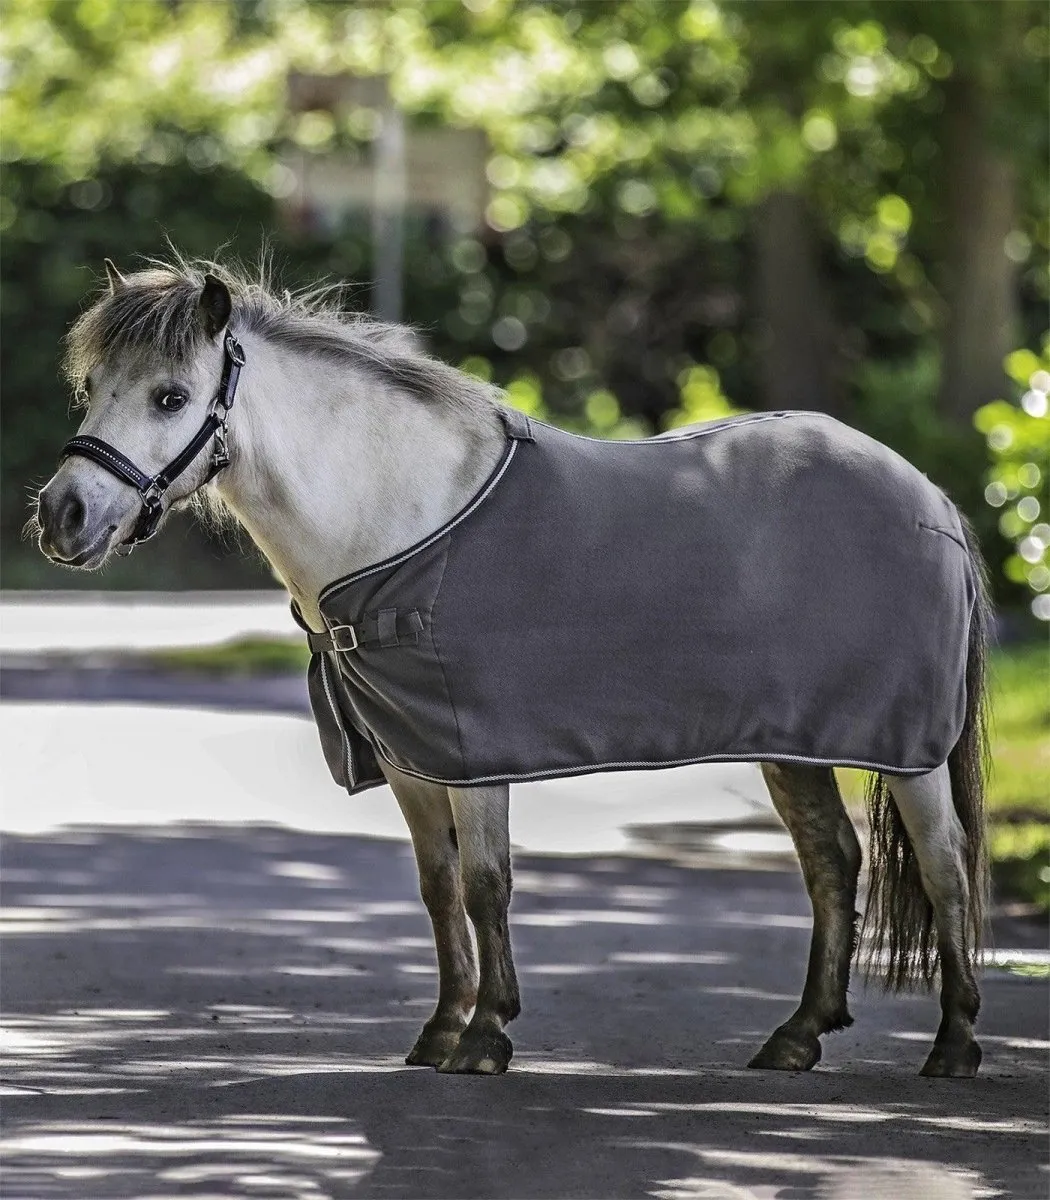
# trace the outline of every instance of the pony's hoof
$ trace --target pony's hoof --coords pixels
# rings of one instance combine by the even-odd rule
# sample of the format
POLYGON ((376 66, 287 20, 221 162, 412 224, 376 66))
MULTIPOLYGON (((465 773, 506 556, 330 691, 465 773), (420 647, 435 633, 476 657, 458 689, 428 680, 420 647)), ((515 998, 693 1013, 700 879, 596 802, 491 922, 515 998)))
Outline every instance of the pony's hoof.
POLYGON ((455 1052, 464 1027, 431 1028, 428 1022, 423 1028, 412 1049, 406 1057, 406 1064, 412 1066, 416 1065, 438 1067, 455 1052))
POLYGON ((976 1040, 962 1043, 935 1045, 920 1072, 922 1076, 940 1078, 974 1078, 977 1074, 982 1058, 982 1051, 976 1040))
POLYGON ((814 1035, 788 1035, 776 1031, 768 1040, 748 1064, 748 1068, 757 1069, 792 1071, 805 1071, 810 1069, 820 1061, 822 1052, 819 1039, 814 1035))
POLYGON ((461 1037, 454 1051, 437 1067, 441 1073, 465 1073, 495 1075, 506 1071, 513 1053, 512 1042, 503 1032, 491 1030, 472 1030, 468 1027, 461 1037))

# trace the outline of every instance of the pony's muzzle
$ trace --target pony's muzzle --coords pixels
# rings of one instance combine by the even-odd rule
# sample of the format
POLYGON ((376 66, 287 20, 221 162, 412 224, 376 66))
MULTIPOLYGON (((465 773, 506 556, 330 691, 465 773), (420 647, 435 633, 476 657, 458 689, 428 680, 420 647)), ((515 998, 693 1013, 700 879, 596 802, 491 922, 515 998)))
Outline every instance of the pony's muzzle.
POLYGON ((40 548, 45 555, 55 561, 72 566, 89 566, 104 555, 116 526, 104 524, 94 519, 82 494, 72 482, 60 483, 53 479, 39 494, 37 516, 40 528, 40 548))

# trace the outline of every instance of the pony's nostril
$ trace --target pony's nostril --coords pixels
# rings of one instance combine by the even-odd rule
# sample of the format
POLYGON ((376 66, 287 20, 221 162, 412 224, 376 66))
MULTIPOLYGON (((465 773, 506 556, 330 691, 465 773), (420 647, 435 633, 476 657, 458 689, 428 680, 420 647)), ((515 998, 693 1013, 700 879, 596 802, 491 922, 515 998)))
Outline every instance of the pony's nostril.
POLYGON ((58 513, 58 530, 67 537, 74 535, 82 529, 85 523, 86 511, 84 504, 76 494, 70 494, 65 499, 58 513))

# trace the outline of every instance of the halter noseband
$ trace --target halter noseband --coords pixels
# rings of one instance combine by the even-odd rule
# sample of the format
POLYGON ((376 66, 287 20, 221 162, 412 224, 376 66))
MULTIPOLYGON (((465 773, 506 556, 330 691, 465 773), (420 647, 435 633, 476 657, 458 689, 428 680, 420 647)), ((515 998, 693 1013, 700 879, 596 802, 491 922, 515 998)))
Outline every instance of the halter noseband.
POLYGON ((104 440, 90 436, 77 436, 66 442, 60 457, 81 456, 94 462, 137 490, 141 498, 142 508, 138 521, 131 534, 121 544, 118 553, 130 554, 136 545, 149 539, 155 534, 163 511, 162 500, 164 493, 197 457, 210 441, 214 441, 209 472, 203 483, 207 483, 230 462, 227 437, 227 420, 234 401, 240 372, 245 363, 244 352, 232 334, 227 331, 223 342, 224 358, 218 391, 207 416, 196 433, 178 455, 154 476, 147 475, 122 453, 104 440))

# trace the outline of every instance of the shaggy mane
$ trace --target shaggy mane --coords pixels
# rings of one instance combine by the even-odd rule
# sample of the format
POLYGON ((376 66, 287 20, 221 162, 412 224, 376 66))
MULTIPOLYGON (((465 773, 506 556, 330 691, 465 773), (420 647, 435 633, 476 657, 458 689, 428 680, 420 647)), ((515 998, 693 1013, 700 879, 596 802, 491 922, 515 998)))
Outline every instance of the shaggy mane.
POLYGON ((410 328, 341 309, 344 288, 340 285, 274 293, 265 262, 254 277, 239 267, 175 255, 171 260, 149 259, 146 268, 125 276, 126 286, 112 295, 108 287, 78 319, 67 336, 64 373, 76 389, 83 385, 90 371, 115 354, 155 355, 175 364, 192 357, 206 341, 197 311, 206 272, 224 281, 234 302, 230 325, 234 333, 254 333, 289 350, 343 362, 371 372, 382 381, 426 400, 457 407, 489 405, 499 397, 499 390, 422 353, 410 328))

